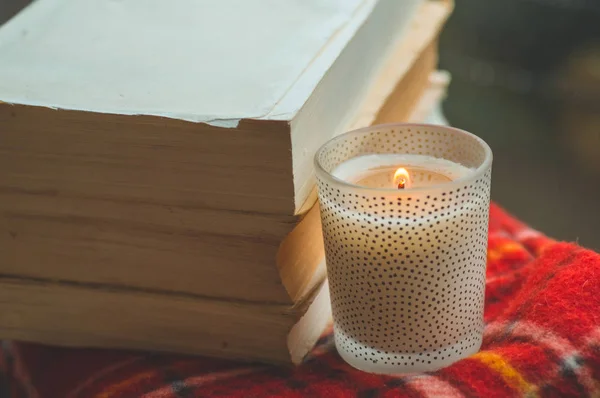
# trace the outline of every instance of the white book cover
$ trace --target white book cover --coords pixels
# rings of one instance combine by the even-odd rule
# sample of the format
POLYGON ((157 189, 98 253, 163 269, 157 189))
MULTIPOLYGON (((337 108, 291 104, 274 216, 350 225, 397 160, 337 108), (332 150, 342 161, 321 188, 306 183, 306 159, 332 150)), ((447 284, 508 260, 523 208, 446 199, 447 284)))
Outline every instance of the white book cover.
POLYGON ((379 18, 414 9, 419 1, 368 0, 178 0, 174 2, 161 0, 37 0, 0 29, 0 102, 106 113, 154 115, 231 127, 243 118, 281 120, 289 120, 297 113, 344 48, 369 17, 378 3, 387 8, 379 18))

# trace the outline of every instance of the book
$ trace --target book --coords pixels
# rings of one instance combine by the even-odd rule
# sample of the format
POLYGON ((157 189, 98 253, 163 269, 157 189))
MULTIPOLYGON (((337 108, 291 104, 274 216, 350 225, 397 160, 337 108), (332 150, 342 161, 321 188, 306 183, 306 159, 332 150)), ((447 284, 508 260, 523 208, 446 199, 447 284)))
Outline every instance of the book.
MULTIPOLYGON (((34 2, 0 29, 0 53, 1 101, 12 105, 18 119, 21 106, 69 111, 68 115, 43 111, 35 115, 40 125, 63 130, 68 142, 81 141, 80 154, 113 155, 112 169, 96 165, 96 179, 115 180, 113 173, 120 173, 119 183, 136 186, 186 186, 189 192, 203 197, 192 202, 202 207, 260 212, 290 216, 299 211, 312 187, 312 152, 334 134, 342 132, 389 51, 403 36, 423 0, 345 0, 272 2, 267 0, 240 1, 183 0, 175 7, 160 0, 138 0, 110 3, 85 0, 69 3, 59 0, 43 0, 34 2), (152 160, 159 164, 169 162, 171 170, 147 172, 152 160), (137 164, 119 164, 121 152, 126 152, 128 163, 136 151, 137 164), (127 131, 113 138, 109 130, 127 131), (178 173, 178 181, 172 181, 171 171, 178 173)), ((123 192, 122 186, 101 186, 102 192, 134 199, 147 198, 148 192, 123 192)))
MULTIPOLYGON (((52 0, 39 0, 0 30, 0 124, 3 136, 0 147, 0 214, 5 222, 0 227, 0 337, 60 344, 155 349, 275 362, 299 361, 314 343, 328 320, 328 296, 311 157, 322 142, 348 129, 382 121, 408 120, 429 84, 428 75, 435 70, 437 36, 451 9, 450 2, 416 1, 412 9, 408 3, 387 1, 322 2, 335 17, 328 22, 318 19, 324 25, 337 21, 327 43, 310 47, 319 50, 273 106, 293 111, 262 116, 210 117, 207 106, 190 113, 186 107, 209 91, 191 94, 184 105, 176 102, 170 114, 137 91, 148 75, 129 88, 127 107, 112 92, 124 82, 107 87, 84 74, 66 75, 82 62, 95 65, 93 73, 103 73, 98 54, 77 54, 77 48, 89 42, 111 55, 121 24, 94 42, 94 33, 105 32, 97 26, 86 32, 86 21, 92 25, 120 17, 133 20, 140 33, 129 38, 122 54, 158 23, 163 23, 167 32, 184 15, 166 15, 168 22, 152 20, 135 0, 130 6, 97 4, 86 10, 52 0), (54 98, 53 84, 65 91, 82 90, 94 98, 68 93, 54 98), (47 48, 29 41, 40 38, 51 43, 47 48)), ((305 29, 296 9, 279 11, 287 24, 298 23, 305 29)), ((182 87, 169 77, 175 88, 159 87, 167 99, 182 87)), ((266 15, 255 26, 280 26, 266 15)), ((210 11, 217 16, 226 12, 213 2, 210 11)), ((145 69, 129 56, 128 67, 145 69)), ((198 58, 179 54, 187 60, 198 62, 198 58)), ((221 4, 229 7, 238 3, 228 0, 221 4)), ((272 46, 272 54, 279 54, 280 46, 272 46)), ((165 49, 159 45, 151 50, 160 53, 165 49)), ((192 25, 195 15, 183 21, 192 25)), ((229 96, 239 92, 228 87, 229 96)), ((235 12, 250 12, 244 6, 235 12)), ((168 108, 170 100, 159 103, 168 108)))
MULTIPOLYGON (((282 196, 272 190, 282 180, 291 187, 292 176, 289 146, 273 148, 285 134, 278 130, 279 121, 242 120, 235 130, 206 124, 149 116, 129 116, 6 104, 0 105, 0 124, 3 129, 0 163, 1 208, 5 216, 6 233, 0 234, 1 272, 7 274, 80 282, 156 289, 215 297, 293 304, 306 292, 295 285, 308 283, 296 276, 292 285, 282 285, 274 260, 281 242, 293 229, 298 219, 291 208, 279 215, 270 201, 282 196), (235 196, 212 180, 226 181, 230 186, 262 198, 254 204, 243 201, 234 206, 235 196), (214 178, 207 180, 206 173, 212 173, 214 178)), ((420 21, 407 29, 404 41, 400 40, 391 51, 409 65, 413 64, 435 37, 448 13, 449 7, 434 2, 423 4, 413 21, 420 21)), ((380 84, 393 89, 406 70, 401 70, 380 84)), ((385 95, 372 100, 365 95, 369 110, 384 103, 385 95)), ((307 195, 308 209, 314 203, 316 195, 307 195)), ((6 65, 6 57, 0 55, 0 65, 6 65)), ((30 7, 43 7, 44 0, 30 7)), ((7 99, 2 88, 0 100, 7 99)), ((0 44, 6 40, 0 31, 0 44)), ((7 67, 0 66, 0 77, 7 67)), ((361 111, 361 118, 372 113, 361 111)), ((431 62, 425 70, 433 69, 431 62)), ((38 8, 24 10, 30 13, 38 8)))
MULTIPOLYGON (((303 300, 292 306, 274 303, 264 303, 240 300, 221 300, 181 293, 137 289, 89 283, 79 283, 18 276, 0 275, 0 337, 4 338, 70 346, 77 346, 146 349, 284 364, 301 362, 329 323, 331 314, 320 230, 319 206, 315 206, 307 214, 288 238, 314 254, 305 258, 306 263, 316 262, 314 276, 319 276, 310 294, 303 300)), ((434 74, 424 96, 431 98, 440 91, 439 79, 434 74)), ((293 251, 297 257, 296 266, 302 266, 302 251, 293 251)), ((432 109, 437 103, 428 103, 432 109)), ((423 120, 408 119, 417 123, 423 120)))

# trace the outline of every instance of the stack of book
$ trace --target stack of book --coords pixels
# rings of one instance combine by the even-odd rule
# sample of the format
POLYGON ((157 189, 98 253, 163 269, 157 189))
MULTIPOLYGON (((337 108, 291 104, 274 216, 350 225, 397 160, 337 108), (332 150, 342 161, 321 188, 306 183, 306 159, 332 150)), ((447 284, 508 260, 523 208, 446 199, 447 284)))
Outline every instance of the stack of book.
POLYGON ((133 0, 125 2, 37 0, 0 29, 0 338, 76 346, 140 348, 273 362, 300 362, 329 322, 330 311, 319 216, 316 199, 313 157, 318 147, 338 133, 375 123, 424 120, 444 95, 449 77, 436 71, 438 35, 453 6, 449 1, 410 0, 242 1, 180 0, 177 5, 159 0, 133 0))

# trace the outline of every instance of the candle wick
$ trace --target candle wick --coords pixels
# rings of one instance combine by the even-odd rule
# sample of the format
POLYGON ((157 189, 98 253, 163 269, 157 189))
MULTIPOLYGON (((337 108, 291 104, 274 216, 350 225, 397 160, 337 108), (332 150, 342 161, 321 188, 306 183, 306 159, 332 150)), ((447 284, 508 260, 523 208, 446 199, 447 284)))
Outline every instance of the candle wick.
POLYGON ((405 189, 410 183, 410 179, 408 171, 404 168, 398 168, 394 174, 393 179, 393 180, 396 185, 397 182, 397 188, 400 189, 405 189))

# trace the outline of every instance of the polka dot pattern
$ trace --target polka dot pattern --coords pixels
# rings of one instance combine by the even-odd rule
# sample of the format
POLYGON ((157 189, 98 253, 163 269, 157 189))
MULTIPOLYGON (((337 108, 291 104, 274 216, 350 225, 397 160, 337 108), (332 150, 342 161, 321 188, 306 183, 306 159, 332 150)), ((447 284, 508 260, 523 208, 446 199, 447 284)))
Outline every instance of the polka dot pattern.
MULTIPOLYGON (((401 191, 362 189, 325 178, 323 171, 318 173, 319 196, 326 252, 327 267, 334 320, 336 345, 343 358, 357 368, 379 373, 435 370, 479 350, 483 328, 483 312, 491 172, 490 167, 482 173, 474 172, 462 181, 436 185, 427 190, 401 191)), ((458 130, 434 126, 424 126, 420 128, 396 126, 346 134, 330 142, 317 154, 317 160, 326 172, 330 172, 342 162, 356 156, 377 153, 414 153, 445 158, 475 169, 481 166, 488 155, 485 144, 474 137, 458 130)))
POLYGON ((415 125, 404 127, 397 126, 372 130, 368 132, 360 131, 347 133, 334 139, 324 146, 317 154, 317 161, 325 171, 331 172, 341 163, 351 158, 365 154, 379 154, 400 153, 426 155, 459 163, 469 168, 476 168, 483 164, 487 154, 483 149, 483 142, 475 136, 467 134, 459 130, 435 126, 421 126, 415 125))

